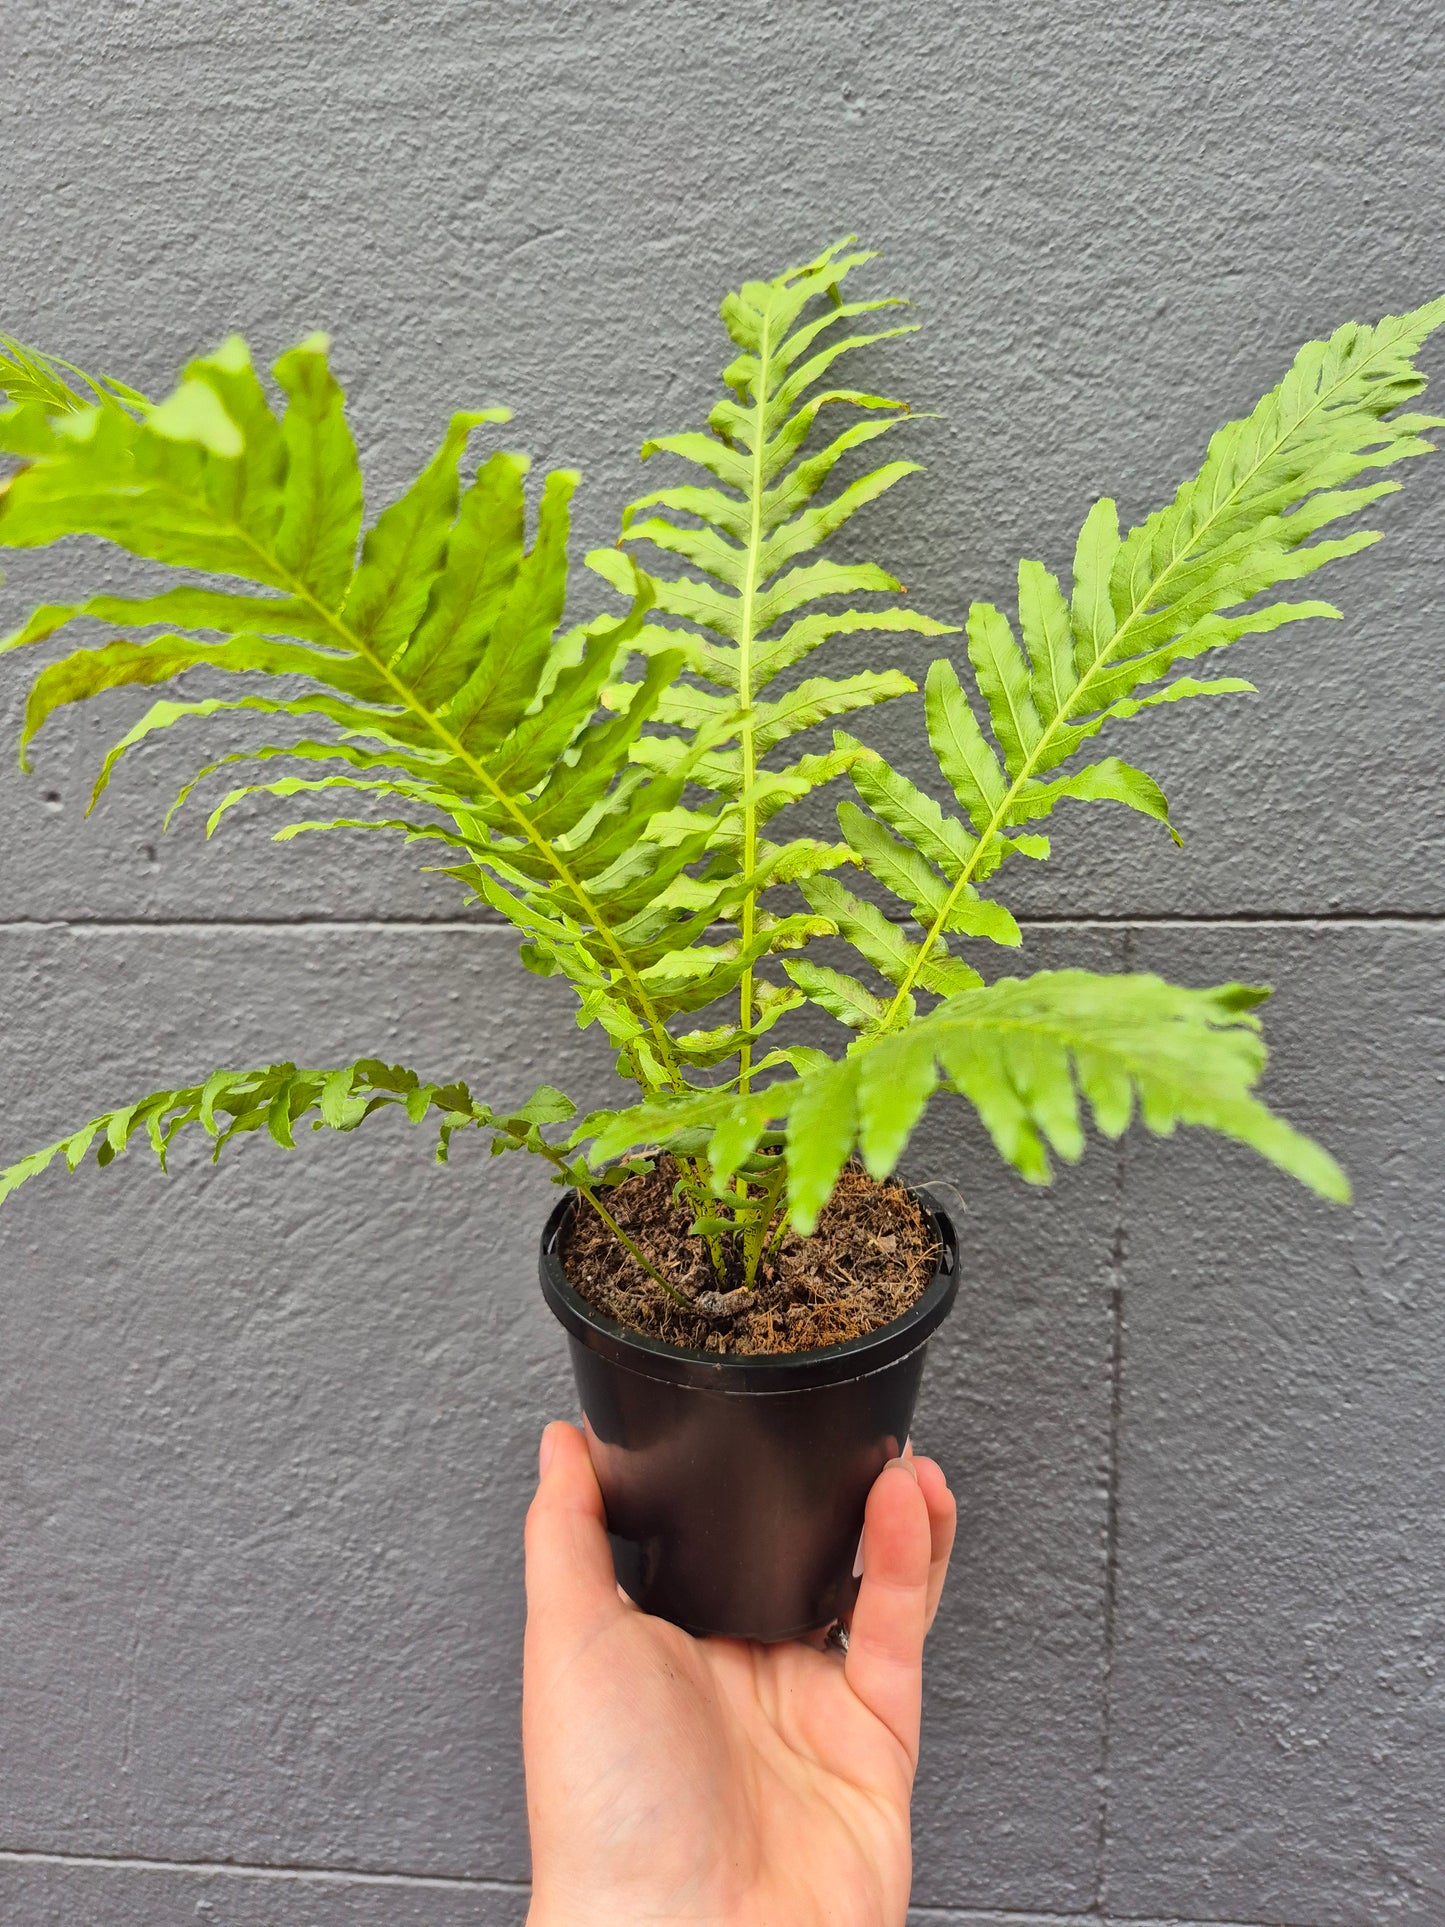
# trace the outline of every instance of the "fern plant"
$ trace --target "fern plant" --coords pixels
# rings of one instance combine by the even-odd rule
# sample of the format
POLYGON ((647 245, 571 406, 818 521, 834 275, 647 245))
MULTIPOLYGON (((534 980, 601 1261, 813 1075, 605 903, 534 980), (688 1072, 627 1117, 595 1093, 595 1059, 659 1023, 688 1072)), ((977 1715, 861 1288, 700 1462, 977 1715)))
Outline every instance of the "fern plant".
POLYGON ((989 946, 1018 947, 1021 933, 992 880, 1011 859, 1048 856, 1041 824, 1062 801, 1115 801, 1170 826, 1158 783, 1115 755, 1087 761, 1099 733, 1158 705, 1250 690, 1242 678, 1185 674, 1181 665, 1332 606, 1269 595, 1379 538, 1350 519, 1399 484, 1371 473, 1428 449, 1415 353, 1445 317, 1445 301, 1308 345, 1251 414, 1223 428, 1173 502, 1121 537, 1113 501, 1095 503, 1078 536, 1069 591, 1037 560, 1019 565, 1017 622, 983 602, 968 609, 964 659, 933 662, 922 715, 947 808, 843 728, 826 747, 804 732, 915 690, 896 667, 837 677, 813 673, 813 654, 837 636, 958 633, 900 604, 900 584, 878 566, 832 559, 826 545, 854 514, 917 469, 911 460, 859 468, 858 452, 908 420, 905 403, 835 382, 839 360, 910 329, 871 321, 900 303, 843 298, 848 278, 872 257, 848 243, 725 299, 721 315, 737 352, 705 429, 657 437, 642 452, 694 471, 627 508, 618 545, 586 559, 628 608, 566 628, 568 471, 546 477, 528 546, 523 457, 501 450, 463 477, 471 437, 508 419, 497 407, 454 416, 434 460, 364 534, 357 454, 320 338, 277 362, 278 410, 239 339, 192 363, 162 402, 3 341, 0 448, 17 462, 0 495, 0 544, 21 549, 88 532, 181 574, 149 595, 42 604, 0 650, 50 643, 80 616, 126 631, 52 661, 31 684, 21 752, 56 709, 118 687, 166 685, 192 669, 248 678, 237 693, 163 696, 117 741, 97 773, 95 802, 132 746, 192 721, 228 732, 177 802, 245 762, 253 768, 212 801, 207 834, 248 796, 298 805, 341 791, 347 816, 286 820, 275 834, 382 828, 442 849, 441 868, 517 929, 525 966, 570 980, 581 1026, 599 1025, 636 1099, 583 1118, 550 1086, 509 1112, 372 1058, 341 1068, 226 1071, 110 1111, 0 1175, 0 1198, 58 1158, 109 1161, 142 1134, 160 1156, 191 1122, 215 1142, 261 1128, 288 1147, 300 1122, 347 1131, 386 1107, 437 1126, 439 1157, 463 1127, 542 1156, 587 1197, 663 1291, 691 1291, 653 1271, 608 1213, 606 1189, 668 1151, 717 1274, 702 1310, 729 1310, 789 1226, 810 1233, 849 1158, 888 1175, 936 1092, 971 1103, 1003 1157, 1032 1183, 1083 1151, 1086 1119, 1113 1138, 1138 1114, 1156 1134, 1196 1123, 1246 1143, 1328 1198, 1349 1194, 1340 1167, 1254 1095, 1265 1060, 1253 987, 1178 988, 1151 976, 1059 971, 985 981, 989 946), (837 842, 778 832, 788 805, 846 777, 837 842), (833 1052, 784 1041, 775 1026, 808 1003, 844 1027, 833 1052), (851 973, 801 954, 815 937, 843 939, 860 961, 851 973))

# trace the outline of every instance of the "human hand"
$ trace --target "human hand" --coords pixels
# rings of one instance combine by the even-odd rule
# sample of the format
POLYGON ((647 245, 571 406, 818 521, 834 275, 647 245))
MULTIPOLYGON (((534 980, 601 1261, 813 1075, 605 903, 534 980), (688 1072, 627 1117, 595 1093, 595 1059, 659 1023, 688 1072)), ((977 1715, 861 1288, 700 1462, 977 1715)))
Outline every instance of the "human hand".
POLYGON ((903 1927, 910 1888, 909 1800, 918 1755, 922 1647, 940 1596, 954 1533, 955 1504, 937 1464, 908 1456, 884 1467, 866 1502, 862 1579, 845 1654, 797 1641, 767 1646, 725 1639, 700 1640, 624 1601, 616 1585, 599 1489, 582 1435, 571 1425, 553 1423, 542 1436, 540 1483, 527 1520, 527 1623, 524 1666, 523 1729, 533 1866, 532 1927, 876 1927, 903 1927))

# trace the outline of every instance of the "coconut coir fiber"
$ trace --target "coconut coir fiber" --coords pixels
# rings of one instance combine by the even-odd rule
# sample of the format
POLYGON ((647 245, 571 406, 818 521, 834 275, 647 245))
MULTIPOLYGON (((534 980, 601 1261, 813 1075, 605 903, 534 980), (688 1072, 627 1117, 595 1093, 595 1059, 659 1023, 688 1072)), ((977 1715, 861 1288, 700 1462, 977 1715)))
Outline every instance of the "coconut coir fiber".
MULTIPOLYGON (((662 1293, 585 1199, 580 1201, 563 1256, 569 1282, 593 1308, 624 1326, 684 1348, 746 1354, 797 1352, 830 1345, 873 1331, 897 1318, 921 1296, 935 1274, 938 1243, 915 1201, 899 1183, 873 1181, 860 1166, 849 1165, 810 1238, 789 1230, 775 1256, 764 1263, 746 1307, 725 1318, 707 1318, 662 1293)), ((729 1277, 717 1280, 703 1239, 689 1234, 692 1208, 671 1196, 677 1173, 673 1159, 664 1155, 650 1173, 632 1177, 604 1196, 607 1209, 659 1273, 687 1296, 742 1283, 740 1253, 728 1249, 729 1277)))

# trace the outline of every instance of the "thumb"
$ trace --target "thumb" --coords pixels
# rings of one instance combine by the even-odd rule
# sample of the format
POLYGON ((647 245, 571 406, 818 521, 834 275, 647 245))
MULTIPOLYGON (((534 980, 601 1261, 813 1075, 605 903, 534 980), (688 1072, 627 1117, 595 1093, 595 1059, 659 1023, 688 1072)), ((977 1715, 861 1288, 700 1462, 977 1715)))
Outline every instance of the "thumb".
POLYGON ((539 1456, 541 1477, 525 1523, 526 1583, 529 1621, 569 1622, 578 1627, 624 1610, 617 1593, 611 1552, 606 1535, 603 1500, 583 1435, 571 1424, 553 1422, 543 1432, 539 1456))

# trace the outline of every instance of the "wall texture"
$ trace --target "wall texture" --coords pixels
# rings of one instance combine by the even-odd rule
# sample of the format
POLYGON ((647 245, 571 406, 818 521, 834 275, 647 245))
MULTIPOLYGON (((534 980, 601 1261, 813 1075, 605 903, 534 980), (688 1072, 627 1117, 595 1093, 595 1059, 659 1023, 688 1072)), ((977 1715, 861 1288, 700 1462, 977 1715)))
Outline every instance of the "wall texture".
MULTIPOLYGON (((396 488, 452 405, 507 399, 534 453, 584 468, 583 537, 609 537, 644 434, 695 420, 725 355, 714 306, 724 288, 855 228, 888 251, 879 281, 918 296, 925 332, 888 362, 887 381, 943 417, 915 431, 930 474, 874 511, 866 539, 940 615, 1006 592, 1020 551, 1062 562, 1094 493, 1137 515, 1174 488, 1217 421, 1248 406, 1305 336, 1422 300, 1445 283, 1437 6, 1161 0, 560 4, 8 0, 1 22, 4 328, 160 389, 186 354, 239 325, 262 355, 325 325, 351 388, 374 500, 396 488)), ((933 1646, 917 1822, 917 1920, 1022 1927, 1091 1922, 1369 1927, 1445 1919, 1445 1308, 1436 1287, 1445 1240, 1440 634, 1445 608, 1445 466, 1415 465, 1384 516, 1390 537, 1334 583, 1348 619, 1263 639, 1243 666, 1263 694, 1158 721, 1133 746, 1171 791, 1187 850, 1100 809, 1061 819, 1056 858, 1024 895, 1029 959, 1274 982, 1272 1097, 1341 1155, 1359 1184, 1352 1213, 1320 1207, 1248 1155, 1208 1141, 1099 1147, 1045 1196, 1003 1175, 957 1116, 932 1123, 911 1168, 954 1176, 970 1196, 968 1292, 935 1351, 918 1430, 960 1491, 961 1552, 933 1646)), ((219 1173, 189 1155, 169 1182, 141 1163, 31 1186, 0 1217, 0 1914, 9 1927, 490 1927, 524 1917, 527 1856, 518 1744, 519 1538, 540 1424, 571 1406, 561 1347, 531 1283, 543 1182, 465 1155, 439 1172, 401 1126, 282 1158, 252 1144, 219 1173)), ((513 968, 509 938, 370 840, 276 851, 260 810, 205 850, 194 826, 159 835, 176 763, 151 755, 81 824, 91 770, 128 708, 54 724, 32 779, 0 771, 0 1163, 106 1102, 228 1060, 378 1051, 512 1094, 546 1073, 584 1096, 606 1073, 554 988, 513 968)), ((114 562, 18 557, 0 615, 12 612, 114 562)), ((905 757, 902 707, 869 729, 905 757)), ((24 678, 5 664, 0 703, 14 726, 24 678)))

